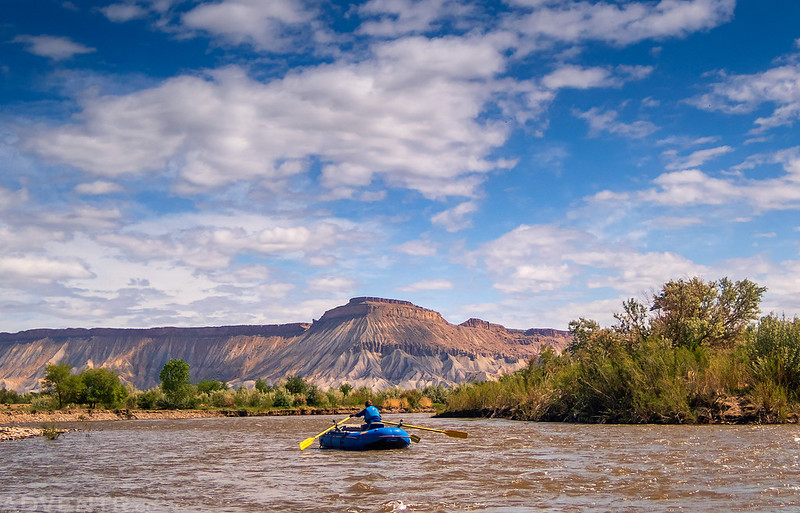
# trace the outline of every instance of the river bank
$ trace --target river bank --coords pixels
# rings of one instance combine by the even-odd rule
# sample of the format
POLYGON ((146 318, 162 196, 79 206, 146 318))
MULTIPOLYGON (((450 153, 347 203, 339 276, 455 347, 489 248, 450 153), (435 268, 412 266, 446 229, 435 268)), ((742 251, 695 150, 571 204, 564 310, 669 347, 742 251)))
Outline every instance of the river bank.
MULTIPOLYGON (((358 412, 359 408, 319 408, 303 407, 299 408, 258 411, 243 409, 180 410, 155 410, 121 409, 110 410, 77 408, 60 410, 32 411, 22 408, 8 408, 0 409, 0 427, 58 423, 67 422, 73 423, 80 422, 127 420, 154 419, 180 419, 230 417, 269 416, 326 415, 336 416, 351 415, 358 412)), ((411 413, 406 410, 400 409, 383 409, 382 413, 390 414, 411 413)), ((414 413, 434 413, 433 409, 414 410, 414 413)))

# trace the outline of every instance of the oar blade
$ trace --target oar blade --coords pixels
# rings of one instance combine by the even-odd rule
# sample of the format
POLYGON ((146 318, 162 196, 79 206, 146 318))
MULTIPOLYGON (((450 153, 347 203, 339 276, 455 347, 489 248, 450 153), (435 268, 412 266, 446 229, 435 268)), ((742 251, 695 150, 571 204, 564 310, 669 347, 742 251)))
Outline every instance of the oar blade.
POLYGON ((421 438, 419 436, 411 434, 412 435, 409 435, 411 441, 415 443, 419 443, 421 440, 421 438))
POLYGON ((464 439, 468 438, 468 433, 460 431, 452 430, 444 430, 444 432, 447 436, 457 438, 464 438, 464 439))
POLYGON ((314 443, 316 439, 316 437, 311 437, 313 438, 308 438, 301 442, 300 442, 299 446, 301 451, 304 450, 314 443))

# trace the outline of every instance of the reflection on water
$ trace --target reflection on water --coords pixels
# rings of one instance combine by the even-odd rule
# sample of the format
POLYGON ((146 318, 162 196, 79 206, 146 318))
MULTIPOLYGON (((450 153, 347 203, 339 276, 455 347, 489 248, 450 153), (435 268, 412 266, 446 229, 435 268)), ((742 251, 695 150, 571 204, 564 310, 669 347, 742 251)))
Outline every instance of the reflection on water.
POLYGON ((373 452, 345 452, 319 449, 316 444, 301 453, 297 443, 329 427, 331 419, 320 417, 272 417, 103 422, 80 425, 87 431, 66 434, 54 441, 34 439, 0 443, 0 511, 51 512, 80 511, 145 513, 155 511, 196 512, 314 512, 471 511, 494 512, 541 511, 771 511, 800 507, 800 440, 796 426, 618 426, 527 423, 494 420, 431 419, 423 415, 405 415, 410 424, 468 431, 470 439, 453 439, 440 434, 417 431, 423 441, 404 450, 373 452))

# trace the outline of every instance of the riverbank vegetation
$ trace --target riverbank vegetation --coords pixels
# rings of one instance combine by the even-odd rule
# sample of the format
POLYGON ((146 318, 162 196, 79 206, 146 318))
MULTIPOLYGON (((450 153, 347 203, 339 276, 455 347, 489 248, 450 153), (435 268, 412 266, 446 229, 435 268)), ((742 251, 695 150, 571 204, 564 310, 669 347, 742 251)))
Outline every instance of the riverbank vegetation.
POLYGON ((797 422, 800 409, 800 320, 770 315, 758 319, 760 299, 765 289, 747 280, 734 283, 726 279, 707 283, 696 278, 668 282, 646 305, 634 299, 625 302, 612 327, 602 328, 594 321, 582 318, 569 323, 575 341, 559 356, 549 349, 522 370, 493 382, 460 385, 449 394, 444 415, 473 416, 501 416, 523 420, 630 423, 787 422, 797 422))
POLYGON ((436 404, 441 408, 448 391, 443 387, 428 387, 422 390, 393 388, 377 391, 367 387, 355 388, 347 383, 324 390, 296 374, 272 384, 258 378, 251 387, 230 388, 224 381, 213 379, 202 379, 192 385, 189 364, 182 360, 174 359, 166 362, 159 375, 161 384, 148 390, 138 390, 131 386, 123 386, 115 373, 107 369, 86 369, 78 373, 73 373, 69 364, 63 363, 47 366, 41 393, 20 393, 0 387, 0 405, 17 404, 30 411, 48 411, 52 410, 101 407, 109 409, 154 410, 192 409, 199 410, 243 410, 251 413, 282 409, 286 410, 306 408, 319 410, 362 407, 367 399, 380 408, 412 411, 429 410, 436 404))

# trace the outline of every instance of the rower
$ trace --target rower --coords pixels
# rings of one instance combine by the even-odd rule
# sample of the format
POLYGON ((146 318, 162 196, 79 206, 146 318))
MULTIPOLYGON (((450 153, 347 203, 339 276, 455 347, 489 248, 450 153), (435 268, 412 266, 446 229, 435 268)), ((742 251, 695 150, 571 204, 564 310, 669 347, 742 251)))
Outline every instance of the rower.
POLYGON ((372 405, 371 401, 367 400, 365 403, 365 408, 361 411, 353 415, 355 417, 364 417, 364 424, 361 429, 366 430, 381 427, 383 427, 379 411, 376 407, 372 405))

